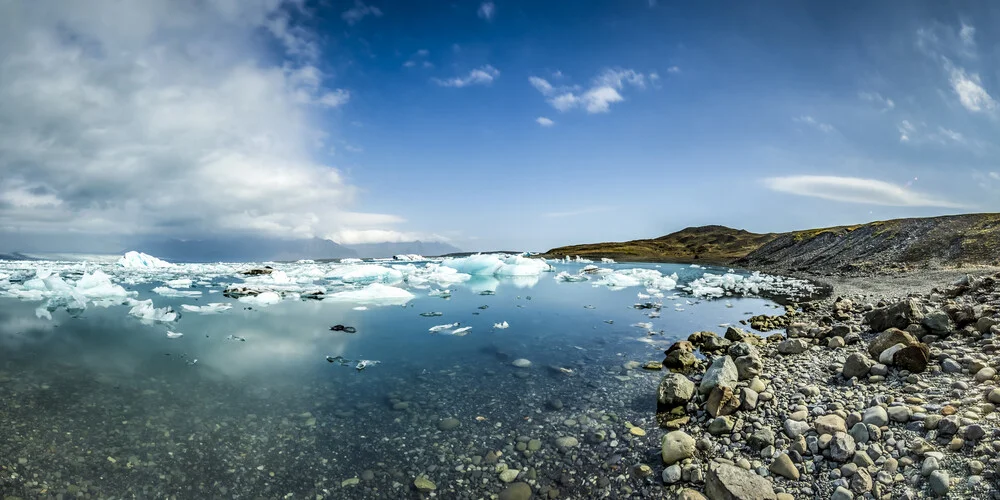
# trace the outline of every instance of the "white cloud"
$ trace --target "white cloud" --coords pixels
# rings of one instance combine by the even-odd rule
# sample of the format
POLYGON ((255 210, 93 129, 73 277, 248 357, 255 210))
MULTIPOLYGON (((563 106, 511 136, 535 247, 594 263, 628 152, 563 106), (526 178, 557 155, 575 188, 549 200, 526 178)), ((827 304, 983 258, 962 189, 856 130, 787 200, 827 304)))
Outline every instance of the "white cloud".
POLYGON ((477 16, 490 22, 494 18, 496 9, 495 5, 492 1, 482 2, 477 12, 477 16))
POLYGON ((873 179, 849 177, 804 175, 770 178, 763 180, 766 186, 775 191, 842 202, 890 206, 963 208, 962 205, 914 191, 908 187, 873 179))
POLYGON ((392 230, 376 229, 370 229, 366 230, 344 230, 334 233, 328 234, 326 238, 345 245, 377 243, 393 242, 434 241, 449 241, 449 239, 441 235, 416 232, 404 232, 392 230))
POLYGON ((793 119, 794 122, 804 124, 810 126, 819 130, 825 133, 833 133, 836 129, 832 125, 818 121, 811 116, 802 116, 794 118, 793 119))
POLYGON ((667 72, 673 74, 677 74, 681 72, 681 68, 678 67, 680 66, 670 66, 667 70, 667 72))
POLYGON ((581 108, 592 114, 608 112, 611 104, 624 101, 621 91, 628 87, 645 88, 648 81, 654 81, 659 78, 657 74, 646 75, 630 69, 606 69, 594 79, 591 86, 584 91, 578 86, 562 86, 556 87, 546 80, 536 76, 529 77, 529 83, 544 96, 551 106, 562 112, 577 108, 581 108))
POLYGON ((425 59, 429 56, 429 50, 425 49, 420 49, 413 54, 408 60, 403 63, 403 67, 415 67, 419 65, 425 68, 430 68, 434 65, 425 59))
POLYGON ((550 127, 554 125, 555 123, 554 121, 546 117, 538 117, 535 121, 540 125, 544 127, 550 127))
POLYGON ((858 97, 865 101, 877 104, 883 108, 883 111, 891 110, 896 106, 892 99, 887 98, 876 92, 859 92, 858 97))
POLYGON ((992 178, 996 180, 1000 180, 1000 172, 988 172, 990 173, 988 175, 992 178))
POLYGON ((965 137, 961 133, 942 127, 938 127, 938 132, 941 137, 955 142, 962 143, 966 142, 965 137))
POLYGON ((910 142, 916 130, 913 124, 907 120, 902 120, 898 128, 900 135, 900 142, 910 142))
POLYGON ((381 17, 383 14, 379 8, 366 4, 360 0, 355 0, 354 7, 346 11, 341 14, 342 19, 350 25, 356 24, 368 16, 381 17))
POLYGON ((960 39, 962 40, 963 44, 969 47, 975 47, 975 42, 974 38, 976 29, 974 27, 963 23, 961 28, 959 32, 960 39))
POLYGON ((468 75, 461 77, 456 77, 444 80, 438 79, 432 79, 435 83, 441 86, 460 88, 472 85, 486 85, 490 84, 499 76, 500 71, 490 65, 486 65, 473 70, 468 75))
POLYGON ((322 111, 349 101, 349 90, 326 88, 327 77, 313 64, 316 48, 309 33, 291 24, 286 9, 300 9, 302 4, 267 0, 193 3, 153 0, 137 2, 96 1, 83 3, 0 2, 0 15, 5 27, 0 33, 0 226, 10 230, 54 233, 133 234, 192 237, 213 233, 260 231, 277 236, 313 236, 356 227, 377 227, 398 222, 397 216, 351 212, 357 192, 335 169, 316 160, 315 154, 333 139, 321 131, 322 111), (276 62, 255 41, 263 35, 273 36, 285 49, 284 60, 276 62))
POLYGON ((997 107, 997 103, 982 86, 979 75, 974 73, 968 74, 963 68, 953 67, 950 71, 950 83, 954 92, 958 95, 960 103, 971 112, 992 111, 997 107))

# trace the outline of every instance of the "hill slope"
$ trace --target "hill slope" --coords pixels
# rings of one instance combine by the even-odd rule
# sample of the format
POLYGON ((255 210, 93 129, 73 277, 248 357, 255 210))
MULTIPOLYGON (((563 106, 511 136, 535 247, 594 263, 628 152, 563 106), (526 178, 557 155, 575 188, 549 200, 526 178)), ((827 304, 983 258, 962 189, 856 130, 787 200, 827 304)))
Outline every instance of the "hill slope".
POLYGON ((726 264, 738 258, 743 257, 777 237, 775 233, 761 234, 715 225, 710 226, 690 227, 659 238, 617 242, 589 244, 561 247, 550 250, 541 256, 548 258, 561 258, 565 256, 579 256, 587 258, 596 258, 607 257, 622 261, 664 261, 685 263, 694 262, 717 264, 726 264))
POLYGON ((561 247, 550 250, 542 256, 552 258, 578 255, 590 258, 608 257, 626 261, 657 261, 714 263, 755 269, 860 272, 876 271, 894 267, 948 267, 962 265, 1000 265, 1000 214, 968 214, 964 215, 890 220, 850 226, 844 226, 780 233, 759 234, 718 226, 690 228, 655 239, 561 247))

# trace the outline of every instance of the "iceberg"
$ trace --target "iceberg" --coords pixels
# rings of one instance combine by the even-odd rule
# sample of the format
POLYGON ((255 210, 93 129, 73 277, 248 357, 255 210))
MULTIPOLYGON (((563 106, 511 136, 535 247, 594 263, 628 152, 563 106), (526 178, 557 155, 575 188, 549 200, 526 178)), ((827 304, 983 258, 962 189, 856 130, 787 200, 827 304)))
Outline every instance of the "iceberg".
POLYGON ((587 281, 590 279, 588 277, 580 274, 571 274, 565 271, 562 271, 555 275, 554 280, 562 282, 578 282, 587 281))
POLYGON ((326 278, 337 279, 345 283, 397 283, 402 281, 403 274, 400 270, 385 267, 378 265, 368 264, 366 265, 353 265, 343 266, 335 268, 326 274, 326 278))
POLYGON ((455 323, 445 324, 441 325, 437 325, 429 328, 429 332, 435 333, 447 330, 458 327, 461 324, 457 322, 455 323))
POLYGON ((478 254, 467 257, 443 260, 442 265, 455 269, 459 272, 473 276, 534 276, 550 270, 551 266, 543 260, 524 257, 519 255, 515 256, 510 256, 491 254, 478 254))
POLYGON ((93 301, 99 305, 106 306, 116 303, 120 303, 132 294, 119 285, 113 284, 109 276, 101 270, 96 270, 92 273, 85 273, 75 285, 76 291, 84 297, 93 301))
POLYGON ((192 290, 178 290, 168 287, 154 287, 151 292, 167 297, 193 297, 202 295, 202 291, 192 290))
POLYGON ((168 338, 173 339, 179 338, 183 336, 185 334, 178 332, 170 331, 168 330, 166 334, 168 338))
POLYGON ((184 304, 180 307, 185 311, 203 314, 214 314, 226 311, 232 308, 232 304, 228 303, 210 303, 203 306, 199 306, 184 304))
POLYGON ((140 301, 132 299, 132 306, 128 314, 145 321, 162 322, 173 322, 179 319, 179 314, 168 307, 160 308, 155 308, 151 299, 140 301))
POLYGON ((420 255, 416 254, 402 254, 393 256, 393 259, 399 261, 424 261, 428 259, 420 255))
POLYGON ((500 323, 495 323, 493 326, 494 329, 507 329, 509 326, 508 322, 504 321, 500 323))
POLYGON ((686 288, 693 296, 703 298, 717 298, 730 295, 759 295, 763 293, 769 293, 796 296, 806 295, 815 292, 815 286, 806 280, 770 275, 756 271, 746 276, 733 273, 727 273, 722 275, 707 273, 688 284, 686 288))
POLYGON ((338 292, 329 295, 325 300, 342 301, 373 305, 404 305, 415 297, 411 292, 400 288, 379 283, 372 283, 363 288, 338 292))
POLYGON ((255 295, 247 295, 237 298, 240 302, 258 306, 261 307, 278 303, 282 301, 282 297, 278 293, 271 291, 265 291, 255 295))
POLYGON ((128 268, 155 268, 172 267, 171 263, 162 260, 144 253, 133 251, 128 251, 117 263, 121 266, 128 268))

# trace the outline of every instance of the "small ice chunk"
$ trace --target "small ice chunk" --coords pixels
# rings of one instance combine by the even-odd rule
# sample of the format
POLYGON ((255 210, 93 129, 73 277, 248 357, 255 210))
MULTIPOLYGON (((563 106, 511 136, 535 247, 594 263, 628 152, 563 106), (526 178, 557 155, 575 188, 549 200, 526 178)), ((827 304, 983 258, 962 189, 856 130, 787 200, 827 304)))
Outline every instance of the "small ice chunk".
POLYGON ((650 322, 639 322, 641 323, 636 323, 631 326, 641 328, 647 330, 652 330, 653 326, 654 325, 650 322))
POLYGON ((165 285, 172 288, 187 288, 192 286, 193 280, 189 278, 181 278, 179 279, 169 280, 164 282, 165 285))
POLYGON ((366 306, 357 306, 352 308, 352 309, 358 311, 364 311, 368 309, 366 306))
POLYGON ((434 297, 439 297, 446 298, 451 296, 451 291, 447 289, 432 289, 428 294, 429 296, 434 297))
POLYGON ((495 323, 493 326, 494 329, 507 329, 509 326, 508 322, 504 321, 500 323, 495 323))
POLYGON ((471 331, 472 326, 468 326, 464 327, 458 328, 451 332, 453 335, 458 336, 463 336, 467 334, 470 329, 471 331))
POLYGON ((327 296, 326 300, 354 302, 363 304, 374 305, 404 305, 415 297, 412 293, 404 289, 379 283, 372 283, 363 288, 338 292, 327 296))
POLYGON ((261 307, 279 303, 282 299, 278 293, 271 291, 267 291, 254 295, 247 295, 239 298, 239 302, 247 303, 261 307))
POLYGON ((184 304, 180 307, 185 311, 193 312, 203 314, 213 314, 222 312, 232 308, 232 304, 228 303, 210 303, 203 306, 199 306, 184 304))
POLYGON ((196 290, 177 290, 170 287, 156 287, 151 290, 153 292, 166 297, 190 297, 201 296, 203 292, 196 290))
POLYGON ((555 275, 554 280, 562 282, 578 282, 587 281, 590 279, 588 277, 580 274, 571 274, 565 271, 563 271, 555 275))
POLYGON ((441 325, 437 325, 429 328, 430 333, 435 333, 451 329, 459 326, 461 324, 457 322, 453 323, 441 325))
POLYGON ((171 339, 181 338, 184 334, 179 332, 169 331, 167 331, 167 337, 171 339))
POLYGON ((148 321, 165 322, 172 322, 179 319, 179 314, 168 307, 159 308, 155 308, 151 299, 140 301, 133 299, 131 308, 129 314, 142 320, 148 321))

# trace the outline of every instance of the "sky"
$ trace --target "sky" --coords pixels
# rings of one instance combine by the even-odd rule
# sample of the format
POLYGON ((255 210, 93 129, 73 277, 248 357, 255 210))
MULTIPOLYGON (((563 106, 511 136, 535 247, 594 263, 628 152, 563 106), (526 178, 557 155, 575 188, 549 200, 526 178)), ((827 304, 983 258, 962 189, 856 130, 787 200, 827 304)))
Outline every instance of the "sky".
POLYGON ((540 250, 567 244, 655 237, 690 226, 718 223, 761 233, 910 217, 1000 210, 1000 5, 993 2, 668 2, 663 0, 430 2, 267 0, 30 1, 0 0, 0 252, 40 240, 57 252, 151 236, 188 239, 241 233, 284 238, 322 237, 345 244, 439 239, 466 250, 515 249, 540 250))

